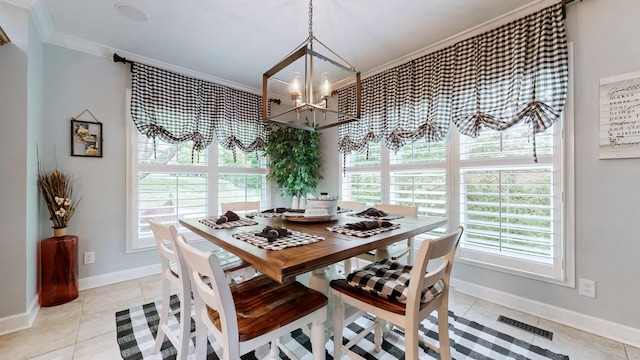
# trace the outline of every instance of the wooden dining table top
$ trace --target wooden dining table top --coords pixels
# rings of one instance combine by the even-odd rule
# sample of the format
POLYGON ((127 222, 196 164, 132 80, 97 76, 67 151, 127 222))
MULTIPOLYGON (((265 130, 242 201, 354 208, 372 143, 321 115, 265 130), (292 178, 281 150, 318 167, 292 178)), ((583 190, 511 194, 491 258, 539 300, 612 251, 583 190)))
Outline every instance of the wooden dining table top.
MULTIPOLYGON (((228 229, 214 229, 200 222, 203 218, 180 219, 183 226, 216 245, 238 256, 252 265, 257 271, 268 276, 281 283, 287 283, 295 280, 296 276, 337 263, 355 256, 420 234, 442 226, 446 224, 446 219, 437 217, 404 217, 399 219, 385 220, 395 224, 400 224, 399 228, 366 237, 360 237, 328 231, 328 227, 369 220, 364 218, 349 216, 346 212, 336 215, 337 220, 322 222, 302 222, 285 220, 280 217, 268 217, 255 216, 253 220, 258 221, 257 225, 245 226, 228 229), (242 232, 261 231, 265 226, 279 227, 323 237, 324 241, 278 250, 267 250, 233 237, 237 233, 242 232)), ((210 219, 216 217, 206 217, 210 219)))

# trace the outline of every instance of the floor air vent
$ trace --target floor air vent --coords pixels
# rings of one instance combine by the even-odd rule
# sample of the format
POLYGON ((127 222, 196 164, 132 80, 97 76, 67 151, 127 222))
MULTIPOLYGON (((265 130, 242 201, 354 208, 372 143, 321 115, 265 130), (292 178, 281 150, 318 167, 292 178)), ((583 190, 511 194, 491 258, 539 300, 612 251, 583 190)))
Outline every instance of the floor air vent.
POLYGON ((501 315, 499 315, 498 321, 515 327, 545 338, 552 340, 553 336, 553 333, 549 331, 527 324, 501 315))

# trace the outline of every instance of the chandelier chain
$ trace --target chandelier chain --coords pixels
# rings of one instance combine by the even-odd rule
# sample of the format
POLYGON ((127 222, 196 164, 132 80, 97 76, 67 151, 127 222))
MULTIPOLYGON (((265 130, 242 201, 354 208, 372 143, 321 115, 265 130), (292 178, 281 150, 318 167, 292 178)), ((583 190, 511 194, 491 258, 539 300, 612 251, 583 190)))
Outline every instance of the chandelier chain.
POLYGON ((309 3, 308 21, 309 31, 309 40, 312 40, 313 37, 312 24, 313 9, 312 0, 310 0, 309 3))

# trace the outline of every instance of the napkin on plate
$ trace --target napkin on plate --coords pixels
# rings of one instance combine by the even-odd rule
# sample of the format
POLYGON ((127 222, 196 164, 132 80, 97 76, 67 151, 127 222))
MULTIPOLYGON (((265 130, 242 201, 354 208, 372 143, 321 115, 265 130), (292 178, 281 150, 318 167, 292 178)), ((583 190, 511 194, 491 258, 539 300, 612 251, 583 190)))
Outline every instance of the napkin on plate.
POLYGON ((346 228, 352 230, 370 230, 382 227, 389 227, 393 225, 389 222, 385 221, 381 221, 377 220, 379 221, 363 221, 354 223, 350 223, 346 224, 345 225, 346 228))
POLYGON ((387 213, 378 209, 374 208, 369 208, 365 210, 356 214, 357 215, 362 215, 374 217, 383 217, 388 215, 387 213))
POLYGON ((276 239, 280 237, 284 237, 288 235, 289 235, 293 234, 284 228, 280 227, 276 227, 266 226, 262 231, 261 233, 254 234, 257 236, 263 237, 267 238, 268 242, 272 242, 276 240, 276 239))
POLYGON ((225 214, 218 219, 216 220, 216 224, 220 225, 220 224, 228 222, 233 221, 239 220, 239 216, 233 212, 231 211, 227 211, 225 214))

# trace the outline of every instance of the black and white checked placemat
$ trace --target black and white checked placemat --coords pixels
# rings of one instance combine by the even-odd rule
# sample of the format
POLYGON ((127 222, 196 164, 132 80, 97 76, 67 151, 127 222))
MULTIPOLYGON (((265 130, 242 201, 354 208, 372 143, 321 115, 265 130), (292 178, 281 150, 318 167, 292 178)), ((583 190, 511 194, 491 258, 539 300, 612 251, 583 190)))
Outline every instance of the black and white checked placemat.
POLYGON ((227 229, 244 226, 257 225, 258 223, 257 221, 245 218, 241 218, 235 221, 230 221, 220 224, 216 224, 216 218, 208 218, 199 220, 199 222, 214 229, 227 229))
MULTIPOLYGON (((449 330, 452 359, 457 360, 473 359, 478 360, 526 359, 539 360, 569 360, 568 356, 556 353, 497 331, 449 312, 449 330)), ((176 360, 176 349, 166 337, 159 354, 151 354, 159 322, 159 312, 162 305, 159 301, 115 312, 117 332, 117 340, 123 360, 176 360)), ((384 338, 380 353, 374 353, 373 332, 352 347, 352 351, 368 359, 405 359, 404 337, 401 331, 395 329, 384 338)), ((310 338, 299 329, 281 338, 281 342, 301 359, 311 359, 310 338)), ((345 327, 343 336, 348 339, 352 339, 370 325, 374 320, 370 315, 365 315, 345 327)), ((437 311, 420 323, 420 334, 431 342, 437 341, 437 311)), ((221 348, 209 333, 207 360, 220 360, 222 353, 221 348)), ((423 352, 419 355, 421 360, 439 360, 440 356, 424 345, 420 345, 423 352)), ((168 324, 172 332, 177 335, 179 330, 179 312, 169 317, 168 324)), ((333 337, 329 337, 325 345, 326 359, 333 360, 333 337)), ((188 360, 195 360, 195 335, 190 341, 188 360)), ((179 309, 179 301, 177 295, 171 295, 170 307, 175 310, 179 309)), ((241 356, 240 360, 256 360, 255 354, 252 352, 241 356)), ((279 359, 289 359, 284 353, 280 352, 279 359)), ((192 320, 192 332, 195 331, 195 324, 192 320)))
POLYGON ((393 214, 389 214, 385 216, 381 217, 372 216, 368 215, 360 214, 354 213, 356 214, 348 214, 348 216, 355 217, 371 219, 380 220, 392 220, 404 218, 404 216, 403 215, 393 214))
POLYGON ((242 240, 251 244, 267 250, 281 250, 290 247, 302 246, 325 240, 324 237, 309 234, 296 231, 288 230, 293 234, 283 237, 281 237, 270 243, 267 238, 266 238, 255 235, 262 232, 260 231, 244 232, 237 233, 232 235, 236 239, 242 240))
POLYGON ((388 227, 379 227, 374 229, 366 230, 355 230, 346 228, 344 225, 338 225, 331 227, 327 227, 327 230, 338 233, 359 237, 368 237, 379 234, 385 232, 400 228, 400 224, 393 224, 388 227))
POLYGON ((272 212, 268 213, 256 213, 254 216, 265 218, 270 218, 281 217, 282 215, 282 213, 272 212))

